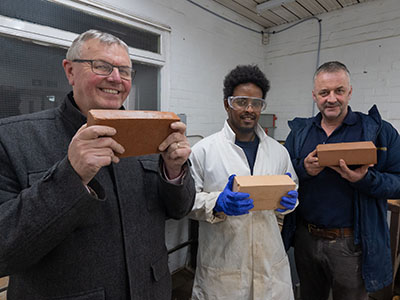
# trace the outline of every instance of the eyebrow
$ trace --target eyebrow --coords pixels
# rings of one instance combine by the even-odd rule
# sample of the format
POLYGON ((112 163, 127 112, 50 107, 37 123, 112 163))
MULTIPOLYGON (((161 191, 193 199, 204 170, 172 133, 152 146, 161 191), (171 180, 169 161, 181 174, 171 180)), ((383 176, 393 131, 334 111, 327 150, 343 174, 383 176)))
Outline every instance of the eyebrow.
POLYGON ((131 66, 125 65, 115 65, 105 60, 101 59, 93 59, 93 61, 97 61, 95 60, 110 64, 111 65, 117 67, 125 67, 132 68, 131 66))
POLYGON ((323 89, 319 90, 319 92, 324 91, 335 90, 340 89, 344 89, 347 87, 343 86, 338 86, 340 87, 337 87, 333 89, 325 88, 321 88, 323 89))

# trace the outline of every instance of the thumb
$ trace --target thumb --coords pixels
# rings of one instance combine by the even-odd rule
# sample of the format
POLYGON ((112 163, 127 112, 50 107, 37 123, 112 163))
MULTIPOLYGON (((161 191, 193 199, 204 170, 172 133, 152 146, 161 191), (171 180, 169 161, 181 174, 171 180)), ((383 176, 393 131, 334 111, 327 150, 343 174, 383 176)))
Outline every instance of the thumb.
POLYGON ((237 175, 233 174, 229 176, 227 187, 228 187, 231 191, 233 187, 233 183, 234 177, 237 175))
POLYGON ((83 124, 78 130, 77 133, 78 133, 87 128, 87 123, 83 124))

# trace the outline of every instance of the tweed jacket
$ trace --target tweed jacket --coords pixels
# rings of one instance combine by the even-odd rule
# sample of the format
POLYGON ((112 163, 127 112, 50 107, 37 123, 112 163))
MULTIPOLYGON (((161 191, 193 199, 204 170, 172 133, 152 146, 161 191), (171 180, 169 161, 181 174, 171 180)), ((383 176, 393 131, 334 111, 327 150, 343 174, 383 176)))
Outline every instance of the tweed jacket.
POLYGON ((171 279, 168 267, 168 258, 165 242, 165 218, 181 218, 191 210, 196 192, 189 168, 181 185, 173 185, 164 180, 159 172, 161 160, 159 155, 153 155, 124 158, 117 164, 102 168, 89 184, 98 197, 89 194, 67 159, 68 146, 74 134, 87 120, 76 107, 71 92, 59 107, 38 113, 7 118, 0 121, 0 277, 10 275, 8 300, 38 300, 47 299, 68 300, 171 299, 171 279))

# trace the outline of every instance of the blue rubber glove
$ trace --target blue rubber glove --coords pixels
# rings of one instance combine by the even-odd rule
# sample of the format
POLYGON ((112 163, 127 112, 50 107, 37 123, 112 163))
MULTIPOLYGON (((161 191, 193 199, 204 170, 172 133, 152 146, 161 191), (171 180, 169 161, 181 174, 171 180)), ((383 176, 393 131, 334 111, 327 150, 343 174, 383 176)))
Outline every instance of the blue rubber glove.
POLYGON ((253 199, 250 199, 248 193, 234 192, 232 191, 233 181, 236 175, 234 174, 229 177, 227 185, 218 197, 214 210, 216 212, 223 212, 229 216, 236 216, 246 214, 248 214, 250 209, 254 207, 253 203, 253 199))
POLYGON ((292 190, 288 192, 288 196, 283 196, 281 199, 280 204, 285 208, 277 208, 276 211, 281 212, 285 212, 285 211, 294 209, 295 206, 297 201, 298 196, 298 192, 296 190, 292 190))
MULTIPOLYGON (((276 209, 276 211, 280 212, 284 212, 290 209, 290 210, 294 208, 296 204, 298 196, 298 192, 294 190, 290 191, 289 190, 288 195, 290 197, 283 196, 280 202, 281 205, 285 207, 284 209, 280 208, 276 209)), ((284 174, 287 175, 291 178, 292 178, 291 173, 288 172, 284 174)))

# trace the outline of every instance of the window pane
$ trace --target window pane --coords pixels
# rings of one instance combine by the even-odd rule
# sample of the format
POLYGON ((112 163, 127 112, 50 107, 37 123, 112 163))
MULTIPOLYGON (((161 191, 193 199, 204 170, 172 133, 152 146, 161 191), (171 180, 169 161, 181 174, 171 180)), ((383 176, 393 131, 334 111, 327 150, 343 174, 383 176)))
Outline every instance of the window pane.
MULTIPOLYGON (((30 113, 58 106, 62 101, 67 93, 72 90, 66 78, 62 64, 62 60, 65 58, 66 50, 54 47, 48 47, 17 39, 3 36, 0 36, 0 68, 3 72, 0 72, 0 118, 15 115, 30 113)), ((153 66, 134 63, 134 67, 137 71, 129 100, 129 109, 152 110, 158 110, 158 100, 159 88, 158 79, 159 69, 153 66), (140 101, 134 101, 137 97, 140 101)))
POLYGON ((129 109, 144 110, 159 110, 159 98, 158 100, 159 92, 158 88, 159 84, 158 82, 159 78, 159 68, 154 66, 142 64, 136 64, 134 63, 133 67, 137 72, 133 84, 131 93, 131 97, 133 97, 129 99, 129 109))
POLYGON ((65 56, 66 50, 58 48, 47 47, 7 37, 0 36, 0 68, 2 71, 0 74, 0 103, 1 107, 0 112, 0 117, 30 113, 58 106, 67 92, 71 90, 62 67, 62 60, 65 56))
POLYGON ((51 2, 44 0, 0 0, 0 14, 9 17, 19 19, 25 21, 48 26, 72 32, 79 34, 90 29, 95 29, 110 33, 120 38, 131 47, 149 51, 156 53, 160 53, 160 35, 145 31, 97 16, 80 11, 61 4, 51 2))

